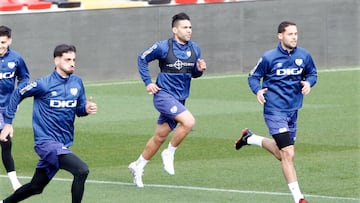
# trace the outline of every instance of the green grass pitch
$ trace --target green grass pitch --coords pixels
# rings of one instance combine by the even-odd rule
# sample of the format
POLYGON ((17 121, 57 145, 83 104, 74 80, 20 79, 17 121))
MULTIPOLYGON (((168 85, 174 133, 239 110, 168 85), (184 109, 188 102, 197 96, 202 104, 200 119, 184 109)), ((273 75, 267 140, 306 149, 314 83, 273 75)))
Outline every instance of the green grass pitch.
MULTIPOLYGON (((232 202, 255 203, 288 203, 293 201, 281 172, 280 163, 266 151, 256 146, 247 146, 238 151, 233 148, 234 141, 240 134, 243 127, 248 127, 258 134, 267 136, 267 130, 262 117, 262 107, 250 91, 245 73, 238 75, 206 75, 201 79, 194 79, 192 83, 191 95, 187 102, 187 107, 194 115, 197 121, 196 126, 178 149, 175 158, 176 176, 166 175, 163 170, 159 152, 147 165, 143 178, 145 188, 136 188, 132 183, 132 177, 127 167, 130 162, 137 159, 154 130, 158 114, 152 106, 152 96, 147 94, 142 81, 86 82, 87 97, 92 95, 98 106, 98 114, 76 119, 76 127, 75 144, 71 149, 89 164, 90 170, 83 201, 87 203, 125 203, 136 202, 157 203, 168 202, 177 203, 190 202, 223 203, 232 202)), ((342 68, 332 71, 320 70, 318 83, 305 98, 304 105, 299 114, 295 161, 301 188, 310 202, 323 203, 349 203, 360 202, 360 68, 342 68)), ((32 99, 26 99, 21 105, 14 123, 13 153, 18 174, 22 183, 26 183, 32 175, 38 158, 33 149, 33 138, 31 124, 32 99)), ((30 203, 70 203, 71 175, 61 170, 41 194, 24 201, 30 203)), ((0 194, 2 198, 12 193, 11 188, 1 163, 0 194)))

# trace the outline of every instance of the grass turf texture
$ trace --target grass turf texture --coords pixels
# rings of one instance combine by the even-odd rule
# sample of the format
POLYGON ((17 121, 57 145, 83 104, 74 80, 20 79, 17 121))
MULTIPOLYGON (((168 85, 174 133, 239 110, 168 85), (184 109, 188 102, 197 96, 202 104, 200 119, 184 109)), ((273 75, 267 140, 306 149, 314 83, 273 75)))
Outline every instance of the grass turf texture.
MULTIPOLYGON (((267 136, 267 130, 262 117, 262 106, 257 103, 256 98, 249 90, 246 75, 230 76, 225 75, 193 80, 190 98, 187 101, 187 106, 197 120, 196 127, 178 149, 175 158, 176 176, 168 176, 163 172, 160 152, 147 165, 143 179, 146 188, 139 189, 133 186, 132 177, 126 166, 131 162, 137 159, 154 130, 158 114, 152 106, 152 97, 146 93, 144 85, 139 81, 125 81, 97 83, 86 83, 87 96, 93 96, 98 106, 98 115, 76 119, 76 127, 75 144, 71 149, 89 165, 90 171, 83 201, 87 203, 104 202, 208 202, 217 202, 276 203, 293 201, 281 172, 280 163, 263 149, 255 146, 247 146, 238 151, 233 148, 234 140, 240 135, 242 128, 248 127, 258 134, 267 136)), ((360 103, 359 68, 351 71, 320 71, 318 83, 309 95, 305 97, 304 106, 299 112, 298 133, 295 161, 301 188, 309 201, 319 203, 360 202, 360 103)), ((38 158, 33 149, 33 135, 31 125, 32 99, 26 99, 21 105, 14 123, 13 153, 18 174, 22 183, 26 183, 32 175, 38 158)), ((65 203, 71 202, 70 191, 72 176, 66 172, 60 171, 40 195, 34 196, 24 201, 31 203, 46 203, 50 202, 65 203)), ((12 193, 8 178, 1 175, 0 194, 2 198, 12 193)), ((161 149, 167 145, 169 138, 161 149)), ((3 175, 5 170, 1 164, 3 175)))

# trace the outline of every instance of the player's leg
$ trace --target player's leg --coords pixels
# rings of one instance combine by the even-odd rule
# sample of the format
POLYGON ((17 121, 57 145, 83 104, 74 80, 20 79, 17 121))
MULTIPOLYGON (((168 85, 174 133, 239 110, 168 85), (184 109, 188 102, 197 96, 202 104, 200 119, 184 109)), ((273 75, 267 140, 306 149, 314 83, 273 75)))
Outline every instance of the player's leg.
POLYGON ((169 126, 168 123, 163 123, 157 125, 153 136, 149 139, 142 153, 142 157, 146 160, 150 160, 156 153, 164 142, 166 141, 167 137, 172 130, 169 126))
POLYGON ((296 127, 297 115, 297 111, 292 112, 288 112, 286 116, 267 116, 267 123, 271 133, 280 151, 281 163, 283 174, 288 184, 288 186, 293 196, 295 203, 297 203, 304 198, 303 194, 301 193, 297 178, 297 176, 294 164, 295 150, 294 144, 295 144, 297 125, 296 127))
POLYGON ((304 198, 300 190, 300 188, 298 184, 296 171, 294 166, 294 162, 295 150, 293 143, 290 141, 285 141, 287 140, 291 140, 290 132, 283 132, 285 133, 281 133, 273 135, 274 138, 279 146, 281 159, 281 165, 283 173, 283 174, 288 184, 288 186, 293 196, 295 203, 298 203, 300 199, 304 198))
POLYGON ((11 183, 14 191, 18 189, 21 185, 21 184, 18 179, 17 176, 15 169, 14 159, 13 159, 11 151, 12 149, 12 141, 10 137, 9 136, 8 141, 4 142, 0 142, 1 147, 2 161, 4 166, 6 170, 11 183))
POLYGON ((279 160, 281 159, 279 149, 277 146, 276 142, 272 139, 270 139, 260 135, 258 135, 254 133, 250 130, 246 128, 244 130, 243 128, 242 134, 235 142, 235 149, 238 150, 244 146, 247 145, 256 145, 265 149, 275 156, 274 157, 278 159, 279 160))
POLYGON ((28 183, 22 186, 11 195, 2 202, 7 203, 19 202, 29 197, 37 194, 41 194, 46 185, 52 180, 48 177, 45 169, 37 168, 33 176, 32 180, 28 183))
POLYGON ((195 125, 195 119, 191 112, 186 109, 184 105, 184 101, 179 101, 181 102, 176 101, 175 103, 178 110, 174 119, 176 122, 168 122, 171 128, 175 128, 176 124, 176 123, 180 123, 179 124, 174 131, 172 138, 169 143, 167 148, 161 153, 162 158, 165 172, 166 172, 171 175, 175 175, 174 162, 174 157, 176 149, 191 131, 195 125))
POLYGON ((133 180, 134 184, 138 187, 144 187, 144 185, 142 181, 143 172, 146 165, 150 160, 156 153, 164 142, 171 131, 171 129, 168 124, 169 123, 164 122, 166 123, 158 124, 156 127, 154 134, 148 141, 142 153, 137 160, 131 163, 128 167, 133 176, 133 180))
POLYGON ((262 142, 262 147, 268 151, 272 154, 273 154, 276 159, 281 160, 281 157, 279 148, 278 148, 276 143, 273 139, 265 138, 264 138, 262 142))
POLYGON ((70 172, 73 176, 74 178, 72 184, 71 190, 72 198, 72 203, 80 203, 83 197, 85 186, 85 182, 89 173, 89 169, 87 165, 87 164, 74 154, 70 153, 71 154, 67 154, 59 155, 58 160, 59 158, 59 165, 60 169, 63 169, 70 172))
POLYGON ((191 131, 195 125, 195 119, 191 112, 187 110, 185 110, 185 111, 179 114, 175 117, 175 119, 179 124, 179 125, 175 130, 172 138, 170 144, 174 147, 178 147, 180 144, 191 131))
POLYGON ((290 132, 285 132, 272 135, 274 139, 277 144, 280 151, 281 163, 283 173, 287 182, 288 183, 295 182, 296 180, 296 174, 294 166, 294 146, 292 140, 291 142, 290 132))

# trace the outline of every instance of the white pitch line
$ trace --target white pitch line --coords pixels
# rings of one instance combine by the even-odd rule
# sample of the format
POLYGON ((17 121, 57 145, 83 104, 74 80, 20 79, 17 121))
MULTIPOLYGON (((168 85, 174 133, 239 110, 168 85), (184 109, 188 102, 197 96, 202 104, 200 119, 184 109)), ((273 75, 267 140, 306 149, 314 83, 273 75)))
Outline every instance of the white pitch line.
MULTIPOLYGON (((126 81, 108 82, 93 82, 95 83, 90 82, 86 83, 85 86, 90 87, 103 86, 122 85, 140 84, 143 83, 141 80, 128 81, 124 80, 126 81)), ((206 76, 196 79, 198 80, 217 79, 233 78, 240 77, 246 77, 249 75, 246 73, 242 74, 238 74, 226 75, 210 76, 206 76)), ((352 68, 342 68, 326 69, 322 69, 318 70, 318 73, 337 72, 357 71, 360 71, 360 67, 356 67, 352 68)))
MULTIPOLYGON (((193 190, 201 191, 214 192, 234 193, 251 194, 263 195, 276 196, 288 196, 292 195, 290 193, 276 192, 259 191, 243 190, 230 189, 214 188, 203 187, 189 186, 170 185, 154 184, 144 184, 146 188, 147 187, 160 188, 174 189, 193 190)), ((305 196, 310 197, 312 197, 322 199, 342 200, 353 201, 360 201, 360 198, 343 197, 329 196, 317 195, 305 194, 305 196)), ((133 183, 125 182, 110 181, 92 180, 86 180, 86 183, 97 184, 120 185, 131 186, 135 187, 133 183)), ((51 180, 58 181, 66 182, 70 182, 74 181, 72 179, 60 178, 54 178, 51 180)), ((19 179, 29 179, 29 180, 33 177, 23 176, 18 176, 19 179)), ((0 175, 1 178, 8 178, 8 176, 4 175, 0 175)))

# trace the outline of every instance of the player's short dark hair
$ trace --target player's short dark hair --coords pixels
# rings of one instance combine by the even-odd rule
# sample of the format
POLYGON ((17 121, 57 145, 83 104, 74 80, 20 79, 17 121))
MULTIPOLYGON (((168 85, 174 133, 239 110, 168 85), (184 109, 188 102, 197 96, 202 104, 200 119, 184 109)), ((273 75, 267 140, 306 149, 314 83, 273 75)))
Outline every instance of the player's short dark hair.
POLYGON ((60 57, 64 54, 62 53, 73 52, 77 53, 76 52, 76 47, 73 45, 61 44, 57 46, 56 47, 54 50, 54 58, 60 56, 60 57))
POLYGON ((296 26, 296 23, 288 21, 284 21, 280 23, 278 27, 278 33, 283 33, 285 31, 286 27, 290 26, 291 25, 296 26))
POLYGON ((11 38, 11 31, 12 31, 9 27, 2 25, 0 27, 0 36, 8 36, 6 37, 11 38))
POLYGON ((177 26, 177 22, 181 20, 189 20, 190 22, 190 18, 186 13, 180 12, 182 13, 179 13, 173 16, 172 19, 172 27, 176 27, 177 26))

